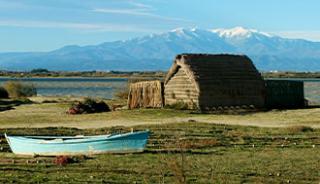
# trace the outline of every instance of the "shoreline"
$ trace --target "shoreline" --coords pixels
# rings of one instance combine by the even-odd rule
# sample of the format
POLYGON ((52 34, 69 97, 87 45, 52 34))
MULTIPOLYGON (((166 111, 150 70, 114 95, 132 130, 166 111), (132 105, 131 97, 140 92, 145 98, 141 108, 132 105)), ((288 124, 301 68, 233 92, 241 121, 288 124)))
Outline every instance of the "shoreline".
MULTIPOLYGON (((17 71, 0 71, 0 78, 6 78, 4 77, 13 78, 70 78, 164 78, 168 72, 165 71, 49 71, 41 73, 42 72, 17 71)), ((261 76, 266 79, 270 78, 274 79, 275 78, 285 78, 292 79, 290 78, 309 79, 307 78, 316 79, 320 79, 320 71, 310 72, 306 72, 308 71, 302 72, 284 71, 270 72, 260 71, 261 76)))

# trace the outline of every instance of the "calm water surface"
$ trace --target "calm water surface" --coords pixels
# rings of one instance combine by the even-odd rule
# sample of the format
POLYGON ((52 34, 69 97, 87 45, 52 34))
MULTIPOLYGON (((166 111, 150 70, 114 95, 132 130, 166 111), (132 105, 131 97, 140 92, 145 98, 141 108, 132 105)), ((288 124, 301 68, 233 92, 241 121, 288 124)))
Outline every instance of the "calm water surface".
MULTIPOLYGON (((0 85, 9 80, 17 80, 36 85, 38 95, 47 96, 65 96, 69 95, 75 96, 79 96, 100 97, 109 99, 114 98, 114 93, 127 87, 128 79, 122 78, 17 78, 10 78, 0 77, 0 85)), ((278 79, 281 80, 295 80, 304 81, 305 89, 305 96, 315 102, 320 103, 320 79, 278 79)))
POLYGON ((9 80, 16 80, 35 85, 37 89, 38 95, 45 96, 82 96, 97 97, 106 98, 110 99, 114 97, 114 93, 127 87, 127 79, 121 78, 0 78, 0 85, 9 80))

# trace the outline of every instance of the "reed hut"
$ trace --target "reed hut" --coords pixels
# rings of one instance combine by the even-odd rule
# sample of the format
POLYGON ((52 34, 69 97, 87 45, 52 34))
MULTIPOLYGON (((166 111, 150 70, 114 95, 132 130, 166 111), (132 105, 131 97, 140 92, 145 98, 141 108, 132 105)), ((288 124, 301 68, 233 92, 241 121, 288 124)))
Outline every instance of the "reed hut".
POLYGON ((267 80, 265 81, 266 87, 266 97, 265 106, 270 109, 273 108, 283 109, 298 108, 302 108, 305 106, 304 89, 304 83, 303 81, 283 80, 267 80))
POLYGON ((162 81, 145 81, 141 82, 131 83, 128 96, 128 107, 129 109, 140 108, 159 108, 163 107, 163 83, 160 82, 162 81))
POLYGON ((253 106, 259 108, 264 106, 265 96, 265 86, 264 81, 260 74, 255 67, 252 62, 247 56, 239 55, 231 55, 189 54, 181 54, 176 57, 174 62, 167 75, 164 83, 165 87, 164 91, 165 105, 173 105, 179 103, 183 103, 187 105, 189 109, 211 110, 219 107, 244 106, 253 106))

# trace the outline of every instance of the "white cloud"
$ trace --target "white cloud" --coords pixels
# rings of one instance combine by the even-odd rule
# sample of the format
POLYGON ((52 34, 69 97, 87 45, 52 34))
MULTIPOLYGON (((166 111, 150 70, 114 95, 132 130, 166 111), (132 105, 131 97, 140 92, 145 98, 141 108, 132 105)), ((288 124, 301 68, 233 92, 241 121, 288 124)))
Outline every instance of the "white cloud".
MULTIPOLYGON (((87 1, 79 6, 74 6, 77 11, 75 13, 80 16, 69 16, 64 9, 63 12, 59 4, 59 8, 46 6, 45 5, 28 3, 23 2, 15 3, 10 0, 0 0, 0 9, 4 9, 6 10, 12 8, 21 7, 23 10, 21 14, 19 13, 12 17, 4 18, 0 19, 0 26, 39 28, 48 28, 71 29, 105 32, 111 31, 128 32, 158 32, 161 26, 161 22, 168 22, 176 24, 183 22, 192 22, 187 20, 176 18, 157 15, 153 6, 132 0, 112 0, 99 4, 100 6, 108 8, 96 8, 97 3, 87 1), (46 16, 42 16, 46 9, 44 8, 49 8, 50 11, 59 14, 61 10, 61 16, 65 16, 65 20, 46 20, 46 16), (116 19, 108 19, 109 21, 105 23, 100 18, 102 14, 111 14, 116 19), (33 16, 24 16, 26 13, 34 11, 38 18, 26 18, 29 17, 35 17, 33 16), (158 22, 158 24, 151 25, 144 22, 144 20, 158 22), (134 24, 137 21, 130 21, 133 16, 139 19, 138 25, 134 24), (76 17, 86 16, 86 21, 84 22, 76 17), (122 20, 121 23, 113 20, 117 19, 117 15, 125 15, 116 20, 122 20), (98 16, 97 23, 90 22, 90 20, 95 21, 98 16), (39 8, 40 13, 37 13, 39 8), (87 14, 89 10, 91 13, 87 14), (95 14, 91 12, 97 12, 95 14)), ((72 3, 74 1, 67 1, 72 3)), ((69 6, 64 7, 68 8, 69 6)))
POLYGON ((154 9, 153 6, 145 4, 134 2, 130 2, 130 4, 138 8, 143 8, 151 10, 154 9))
POLYGON ((104 13, 119 14, 135 15, 148 16, 153 16, 153 15, 147 12, 146 13, 144 9, 113 9, 109 8, 111 9, 103 8, 99 8, 92 10, 92 11, 100 13, 104 13))
POLYGON ((117 24, 109 23, 111 24, 99 24, 85 23, 65 22, 43 21, 39 21, 19 20, 0 20, 0 26, 18 27, 35 28, 49 28, 70 29, 86 30, 93 31, 102 31, 109 32, 107 31, 128 32, 149 32, 156 31, 148 28, 144 28, 140 26, 129 25, 117 24))
POLYGON ((145 17, 152 18, 156 19, 169 21, 184 22, 192 22, 189 20, 178 18, 165 16, 159 15, 155 13, 155 9, 153 6, 146 4, 131 1, 127 1, 129 2, 126 2, 126 8, 109 7, 105 8, 96 8, 92 9, 93 12, 111 14, 116 14, 129 15, 145 17))
POLYGON ((123 9, 105 8, 97 8, 92 10, 94 12, 101 13, 118 14, 132 15, 137 16, 141 16, 153 18, 163 20, 171 21, 188 22, 192 22, 192 21, 184 19, 178 18, 168 17, 154 14, 149 12, 145 9, 123 9))

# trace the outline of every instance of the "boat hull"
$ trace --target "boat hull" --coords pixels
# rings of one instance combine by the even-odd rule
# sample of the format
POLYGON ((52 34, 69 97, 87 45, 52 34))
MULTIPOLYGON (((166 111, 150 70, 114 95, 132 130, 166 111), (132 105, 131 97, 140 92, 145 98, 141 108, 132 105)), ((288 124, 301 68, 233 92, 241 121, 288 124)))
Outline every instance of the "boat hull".
POLYGON ((21 155, 42 155, 46 156, 67 155, 85 155, 107 153, 121 153, 142 152, 144 149, 148 139, 149 135, 149 131, 142 131, 140 132, 136 132, 124 134, 114 135, 93 136, 89 137, 65 137, 25 136, 6 136, 8 142, 13 153, 21 155))

